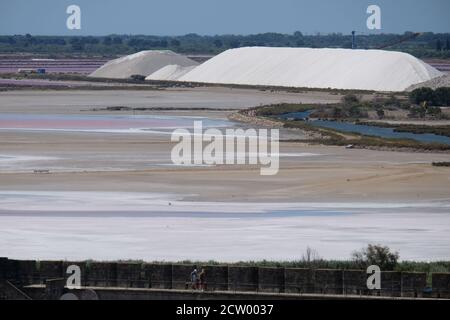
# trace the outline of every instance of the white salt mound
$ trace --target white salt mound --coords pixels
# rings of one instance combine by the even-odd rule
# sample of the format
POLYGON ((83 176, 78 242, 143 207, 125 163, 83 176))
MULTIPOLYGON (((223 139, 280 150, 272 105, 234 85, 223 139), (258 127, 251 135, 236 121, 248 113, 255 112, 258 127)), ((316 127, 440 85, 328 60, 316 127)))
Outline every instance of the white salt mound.
POLYGON ((143 51, 110 61, 89 75, 92 77, 111 78, 127 79, 132 75, 140 75, 147 76, 168 65, 177 65, 181 67, 194 66, 198 65, 197 62, 186 57, 175 53, 169 50, 150 50, 146 51, 143 51))
POLYGON ((191 66, 184 67, 179 65, 167 65, 146 77, 146 80, 168 80, 173 81, 177 80, 182 76, 194 69, 196 67, 195 65, 191 66))
POLYGON ((230 49, 207 61, 178 79, 180 81, 211 83, 275 86, 318 88, 353 89, 383 91, 403 91, 410 86, 419 83, 441 76, 441 72, 420 60, 406 53, 378 50, 324 49, 300 48, 245 47, 236 49, 230 49))

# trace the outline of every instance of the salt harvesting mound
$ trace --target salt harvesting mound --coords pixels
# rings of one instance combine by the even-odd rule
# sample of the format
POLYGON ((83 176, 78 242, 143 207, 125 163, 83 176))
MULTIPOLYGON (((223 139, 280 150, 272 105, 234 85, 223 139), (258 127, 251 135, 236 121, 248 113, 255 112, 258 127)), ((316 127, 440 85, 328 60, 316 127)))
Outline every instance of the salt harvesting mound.
POLYGON ((406 91, 412 91, 415 89, 423 87, 427 87, 432 89, 436 89, 442 87, 450 87, 450 74, 446 73, 443 73, 443 76, 432 79, 428 81, 413 85, 407 88, 406 91))
POLYGON ((183 67, 179 65, 168 65, 164 67, 151 74, 144 79, 149 80, 165 80, 172 81, 177 80, 182 76, 194 69, 196 67, 195 65, 191 66, 183 67))
POLYGON ((177 65, 181 67, 196 66, 197 62, 186 57, 175 53, 169 50, 150 50, 146 51, 143 51, 110 61, 89 75, 90 77, 113 78, 117 78, 124 79, 128 78, 132 75, 140 75, 147 76, 168 65, 177 65))
POLYGON ((442 75, 439 71, 418 59, 406 53, 378 50, 324 49, 299 48, 246 47, 235 49, 230 49, 216 56, 179 78, 180 81, 211 83, 297 87, 316 88, 351 89, 386 91, 403 91, 412 85, 426 81, 442 75))

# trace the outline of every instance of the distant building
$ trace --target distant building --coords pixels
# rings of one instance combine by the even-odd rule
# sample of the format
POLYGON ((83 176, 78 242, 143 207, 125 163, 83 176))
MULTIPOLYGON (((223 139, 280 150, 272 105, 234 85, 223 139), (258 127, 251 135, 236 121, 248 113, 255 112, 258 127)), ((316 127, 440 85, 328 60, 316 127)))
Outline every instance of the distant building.
POLYGON ((44 74, 46 73, 46 69, 44 68, 19 68, 18 71, 18 73, 27 74, 32 74, 36 73, 40 74, 44 74))
POLYGON ((22 73, 26 74, 37 73, 37 70, 32 68, 19 68, 18 71, 18 73, 22 73))

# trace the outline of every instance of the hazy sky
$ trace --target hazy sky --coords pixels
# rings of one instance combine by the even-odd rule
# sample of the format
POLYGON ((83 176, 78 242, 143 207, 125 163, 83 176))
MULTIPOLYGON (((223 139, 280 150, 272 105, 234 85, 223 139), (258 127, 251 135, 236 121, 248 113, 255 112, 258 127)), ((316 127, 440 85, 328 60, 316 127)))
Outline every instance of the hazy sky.
POLYGON ((371 3, 381 6, 382 20, 382 33, 402 33, 406 31, 415 31, 450 32, 450 0, 264 0, 0 0, 0 34, 67 35, 145 34, 162 35, 180 35, 190 33, 196 33, 204 35, 225 34, 247 34, 269 32, 291 33, 298 30, 310 34, 319 32, 324 33, 336 32, 349 33, 354 30, 369 34, 375 32, 366 29, 367 8, 371 3), (80 5, 81 11, 81 30, 67 30, 66 25, 66 8, 72 4, 80 5))

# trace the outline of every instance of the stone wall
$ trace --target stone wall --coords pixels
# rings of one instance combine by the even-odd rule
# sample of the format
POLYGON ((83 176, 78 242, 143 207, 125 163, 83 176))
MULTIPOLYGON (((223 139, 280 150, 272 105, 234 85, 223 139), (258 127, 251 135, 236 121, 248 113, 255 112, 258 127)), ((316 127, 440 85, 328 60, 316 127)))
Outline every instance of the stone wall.
POLYGON ((381 288, 380 295, 385 296, 389 296, 396 297, 401 296, 401 272, 389 271, 385 271, 387 272, 381 272, 381 288))
POLYGON ((233 291, 257 291, 258 287, 258 267, 250 267, 230 266, 228 270, 228 290, 233 291))
MULTIPOLYGON (((238 291, 275 293, 318 294, 377 295, 399 297, 431 297, 450 298, 450 273, 436 273, 432 275, 432 289, 426 290, 427 278, 426 273, 400 272, 381 272, 381 290, 368 290, 366 285, 367 275, 364 270, 346 270, 256 267, 206 265, 208 266, 197 266, 199 271, 205 267, 207 287, 209 291, 238 291)), ((68 266, 74 264, 79 266, 81 270, 81 286, 137 288, 172 289, 183 289, 190 288, 189 281, 193 265, 172 264, 124 263, 106 262, 30 261, 12 260, 5 258, 0 258, 0 280, 7 280, 15 284, 44 283, 49 280, 62 278, 67 279, 66 271, 68 266)))
POLYGON ((38 269, 41 282, 45 282, 48 279, 52 279, 65 277, 65 271, 63 271, 63 261, 41 261, 39 262, 38 263, 38 269))
POLYGON ((450 273, 433 273, 432 276, 432 280, 433 296, 439 298, 450 298, 450 273))
MULTIPOLYGON (((193 266, 191 265, 173 265, 172 268, 172 289, 185 289, 186 287, 186 283, 190 282, 190 275, 193 270, 193 266)), ((199 274, 200 272, 199 268, 198 267, 197 270, 199 274)))
POLYGON ((314 285, 315 293, 328 294, 342 294, 344 285, 343 282, 343 270, 323 269, 318 269, 314 271, 314 285))
POLYGON ((229 269, 228 266, 205 266, 206 274, 206 278, 207 286, 209 290, 228 290, 229 269))
POLYGON ((35 279, 39 277, 36 261, 30 260, 11 260, 4 258, 0 258, 0 279, 14 279, 14 283, 29 284, 39 281, 35 279))
POLYGON ((267 292, 276 292, 281 293, 285 291, 285 268, 271 268, 259 267, 258 270, 258 291, 267 292))
POLYGON ((285 268, 285 293, 296 293, 300 294, 310 292, 308 293, 314 292, 314 277, 312 269, 294 268, 285 268))
POLYGON ((367 280, 367 275, 364 270, 344 270, 343 272, 344 294, 359 295, 367 294, 367 287, 364 286, 367 280))
POLYGON ((144 284, 145 279, 141 276, 142 268, 142 264, 136 263, 117 263, 116 267, 116 271, 117 287, 132 287, 141 288, 145 287, 144 284))
POLYGON ((99 262, 92 262, 87 264, 86 271, 86 277, 87 275, 86 283, 90 286, 106 287, 111 286, 117 286, 117 263, 111 263, 107 262, 103 263, 99 262))
POLYGON ((405 272, 401 272, 401 291, 403 297, 423 297, 423 290, 419 290, 426 287, 427 278, 427 274, 425 273, 405 272))
POLYGON ((172 265, 168 264, 144 264, 144 268, 145 277, 148 281, 148 288, 172 289, 172 265))

